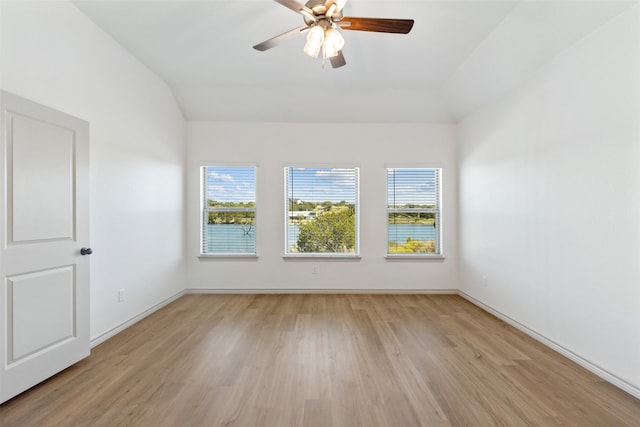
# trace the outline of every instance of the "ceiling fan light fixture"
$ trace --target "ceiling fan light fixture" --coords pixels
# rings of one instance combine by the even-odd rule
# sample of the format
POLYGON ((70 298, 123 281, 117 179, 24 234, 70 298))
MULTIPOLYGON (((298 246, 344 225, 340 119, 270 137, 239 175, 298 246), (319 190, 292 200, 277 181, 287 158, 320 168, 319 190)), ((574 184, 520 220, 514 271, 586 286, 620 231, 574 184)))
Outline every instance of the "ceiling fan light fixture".
POLYGON ((332 28, 328 28, 325 32, 323 50, 324 48, 323 54, 325 58, 329 58, 337 56, 339 51, 343 48, 345 43, 344 39, 337 29, 332 28))
POLYGON ((337 56, 338 55, 338 51, 327 46, 328 45, 323 45, 323 58, 325 59, 329 59, 337 56))
POLYGON ((324 29, 320 26, 313 26, 310 30, 307 37, 307 41, 304 48, 304 52, 308 55, 314 58, 317 58, 325 40, 325 33, 324 29))

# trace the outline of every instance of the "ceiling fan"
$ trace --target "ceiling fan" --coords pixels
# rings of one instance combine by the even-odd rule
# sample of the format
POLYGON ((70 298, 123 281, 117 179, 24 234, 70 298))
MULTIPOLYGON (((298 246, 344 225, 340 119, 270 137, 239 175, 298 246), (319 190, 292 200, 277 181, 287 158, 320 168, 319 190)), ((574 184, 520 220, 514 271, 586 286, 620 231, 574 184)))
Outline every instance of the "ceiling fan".
POLYGON ((329 59, 333 69, 347 65, 342 51, 344 40, 338 29, 348 30, 405 34, 409 33, 415 21, 408 19, 366 18, 358 17, 349 17, 343 16, 342 10, 348 0, 309 0, 304 5, 294 0, 273 0, 278 3, 302 15, 305 25, 291 30, 267 40, 254 46, 255 50, 264 51, 270 49, 303 33, 308 32, 307 41, 303 51, 310 56, 316 58, 322 52, 322 59, 329 59))

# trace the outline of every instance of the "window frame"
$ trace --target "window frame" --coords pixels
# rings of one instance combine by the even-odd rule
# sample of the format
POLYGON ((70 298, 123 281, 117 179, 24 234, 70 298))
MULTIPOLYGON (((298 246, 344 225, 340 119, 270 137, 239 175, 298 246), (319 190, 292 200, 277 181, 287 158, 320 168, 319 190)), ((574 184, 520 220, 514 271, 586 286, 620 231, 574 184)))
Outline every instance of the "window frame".
POLYGON ((386 203, 385 214, 386 234, 385 239, 386 243, 385 258, 389 260, 400 259, 414 259, 427 260, 431 259, 438 260, 444 259, 442 247, 442 235, 443 231, 442 222, 442 207, 443 169, 441 165, 429 165, 419 164, 417 165, 385 165, 385 184, 386 188, 385 195, 385 205, 386 203), (390 230, 389 215, 394 212, 401 213, 405 212, 418 213, 433 213, 435 217, 436 230, 435 231, 435 252, 418 252, 414 253, 410 252, 389 252, 390 243, 389 234, 390 230), (429 170, 436 170, 436 204, 435 208, 390 208, 389 201, 390 196, 389 189, 389 174, 391 169, 396 170, 400 169, 429 170))
POLYGON ((299 164, 287 164, 283 166, 284 188, 284 211, 283 215, 284 221, 284 253, 283 258, 290 259, 326 258, 335 259, 360 259, 360 246, 359 242, 360 238, 360 181, 361 169, 359 165, 334 163, 326 164, 299 164), (354 252, 289 252, 289 182, 288 177, 290 169, 351 169, 355 172, 354 195, 355 225, 354 248, 354 252))
POLYGON ((200 217, 199 258, 258 258, 258 235, 257 231, 258 211, 257 209, 258 205, 258 165, 255 163, 236 163, 202 162, 199 167, 200 181, 200 217), (210 212, 254 212, 254 252, 205 252, 205 227, 208 223, 208 216, 210 212), (208 188, 207 179, 207 174, 208 168, 241 169, 253 169, 254 187, 254 207, 233 209, 227 208, 216 208, 207 206, 207 192, 208 188))

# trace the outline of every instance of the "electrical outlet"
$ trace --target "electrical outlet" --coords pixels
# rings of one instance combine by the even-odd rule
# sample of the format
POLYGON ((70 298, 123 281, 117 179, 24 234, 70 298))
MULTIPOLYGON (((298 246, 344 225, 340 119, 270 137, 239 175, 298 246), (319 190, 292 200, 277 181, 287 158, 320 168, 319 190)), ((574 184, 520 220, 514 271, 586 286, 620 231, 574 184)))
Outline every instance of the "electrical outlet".
POLYGON ((487 276, 483 276, 482 279, 482 285, 483 287, 487 287, 487 276))
POLYGON ((316 274, 318 273, 318 269, 317 265, 313 265, 312 268, 312 274, 316 274))
POLYGON ((118 292, 118 302, 123 302, 124 300, 124 289, 120 289, 118 292))

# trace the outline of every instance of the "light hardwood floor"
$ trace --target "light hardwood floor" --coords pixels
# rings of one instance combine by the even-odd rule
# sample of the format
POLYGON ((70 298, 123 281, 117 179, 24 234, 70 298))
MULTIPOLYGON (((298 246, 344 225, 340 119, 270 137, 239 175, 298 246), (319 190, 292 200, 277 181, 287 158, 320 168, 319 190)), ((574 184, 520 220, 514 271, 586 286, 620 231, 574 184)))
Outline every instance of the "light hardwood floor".
POLYGON ((38 386, 0 406, 0 426, 21 426, 344 426, 581 426, 640 426, 640 401, 602 380, 456 295, 187 295, 93 349, 90 357, 38 386))

